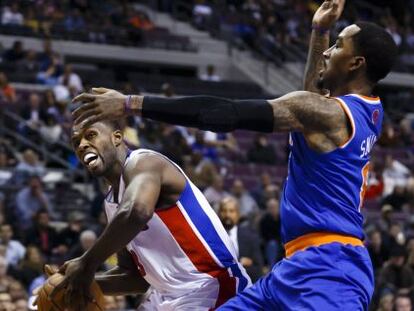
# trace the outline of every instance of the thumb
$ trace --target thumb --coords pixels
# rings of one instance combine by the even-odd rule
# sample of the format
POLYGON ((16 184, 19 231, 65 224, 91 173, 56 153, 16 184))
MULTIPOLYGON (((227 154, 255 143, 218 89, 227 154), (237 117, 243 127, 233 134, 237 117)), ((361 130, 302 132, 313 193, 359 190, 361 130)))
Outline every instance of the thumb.
POLYGON ((59 270, 56 269, 51 267, 50 265, 46 264, 44 267, 44 271, 48 277, 49 277, 54 274, 59 270))
POLYGON ((101 87, 97 87, 99 88, 92 88, 92 93, 97 94, 103 94, 112 90, 105 88, 101 87))

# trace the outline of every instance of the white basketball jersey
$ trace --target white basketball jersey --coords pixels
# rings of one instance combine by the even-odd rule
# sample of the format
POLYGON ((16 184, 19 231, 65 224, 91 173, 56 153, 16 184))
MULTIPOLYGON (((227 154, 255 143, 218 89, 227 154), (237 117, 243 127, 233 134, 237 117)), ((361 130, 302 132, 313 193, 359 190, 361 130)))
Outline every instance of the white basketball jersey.
MULTIPOLYGON (((183 173, 186 179, 186 186, 176 204, 166 209, 156 210, 148 224, 148 229, 139 233, 127 246, 141 274, 149 284, 159 292, 165 294, 179 295, 187 293, 214 281, 218 285, 217 306, 221 304, 251 284, 250 280, 242 266, 238 263, 234 247, 220 220, 199 189, 191 182, 177 165, 170 161, 183 173)), ((105 208, 109 223, 113 218, 118 206, 113 199, 113 191, 110 191, 105 201, 105 208)), ((150 150, 139 149, 131 152, 126 161, 133 159, 142 153, 152 153, 165 158, 165 156, 150 150)), ((121 175, 118 202, 122 202, 125 185, 121 175)))

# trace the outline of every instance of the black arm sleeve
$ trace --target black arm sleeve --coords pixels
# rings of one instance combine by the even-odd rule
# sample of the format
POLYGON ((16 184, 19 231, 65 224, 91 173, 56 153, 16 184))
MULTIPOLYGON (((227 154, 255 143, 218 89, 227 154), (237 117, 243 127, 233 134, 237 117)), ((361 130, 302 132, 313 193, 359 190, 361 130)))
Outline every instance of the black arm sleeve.
POLYGON ((169 99, 149 96, 145 96, 143 102, 142 113, 142 117, 173 124, 189 127, 195 127, 204 130, 208 130, 216 132, 228 132, 238 129, 242 129, 263 132, 273 132, 273 110, 270 104, 265 100, 232 100, 223 98, 208 96, 195 96, 169 99))

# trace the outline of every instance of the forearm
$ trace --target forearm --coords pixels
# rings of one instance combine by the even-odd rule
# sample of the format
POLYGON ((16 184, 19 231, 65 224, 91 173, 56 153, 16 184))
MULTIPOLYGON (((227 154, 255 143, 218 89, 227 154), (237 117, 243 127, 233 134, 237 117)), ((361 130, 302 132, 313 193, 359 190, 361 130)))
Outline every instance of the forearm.
POLYGON ((128 203, 124 203, 119 206, 117 214, 106 228, 95 244, 82 256, 86 263, 91 266, 91 268, 96 270, 108 257, 124 248, 144 227, 148 219, 143 212, 142 216, 139 213, 139 209, 128 205, 128 203))
POLYGON ((187 97, 169 99, 156 97, 144 97, 142 104, 142 117, 173 124, 199 128, 203 130, 208 130, 216 132, 229 132, 237 129, 241 129, 265 132, 271 132, 273 128, 273 112, 269 103, 265 100, 232 100, 223 98, 208 96, 193 96, 187 97))
POLYGON ((111 269, 112 273, 105 273, 96 275, 95 278, 96 281, 105 295, 123 295, 132 294, 145 293, 149 286, 149 285, 137 272, 123 271, 119 270, 119 273, 115 274, 111 269))
POLYGON ((322 91, 317 87, 317 82, 319 77, 319 73, 322 67, 323 57, 323 52, 329 48, 329 31, 313 30, 311 35, 310 44, 305 71, 303 85, 304 90, 319 93, 322 91))

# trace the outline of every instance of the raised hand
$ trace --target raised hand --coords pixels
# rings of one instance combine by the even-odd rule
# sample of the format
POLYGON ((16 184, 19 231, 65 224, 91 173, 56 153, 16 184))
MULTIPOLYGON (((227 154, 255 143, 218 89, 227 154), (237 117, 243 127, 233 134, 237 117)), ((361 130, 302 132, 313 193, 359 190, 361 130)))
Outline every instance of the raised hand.
POLYGON ((330 29, 334 24, 338 20, 342 14, 345 4, 346 0, 325 0, 319 8, 315 13, 312 21, 313 25, 326 30, 330 29))
POLYGON ((101 88, 93 88, 91 93, 82 93, 73 99, 74 102, 80 102, 83 104, 73 112, 74 124, 82 128, 102 120, 113 120, 126 117, 125 102, 127 100, 127 96, 121 93, 111 89, 101 88))

